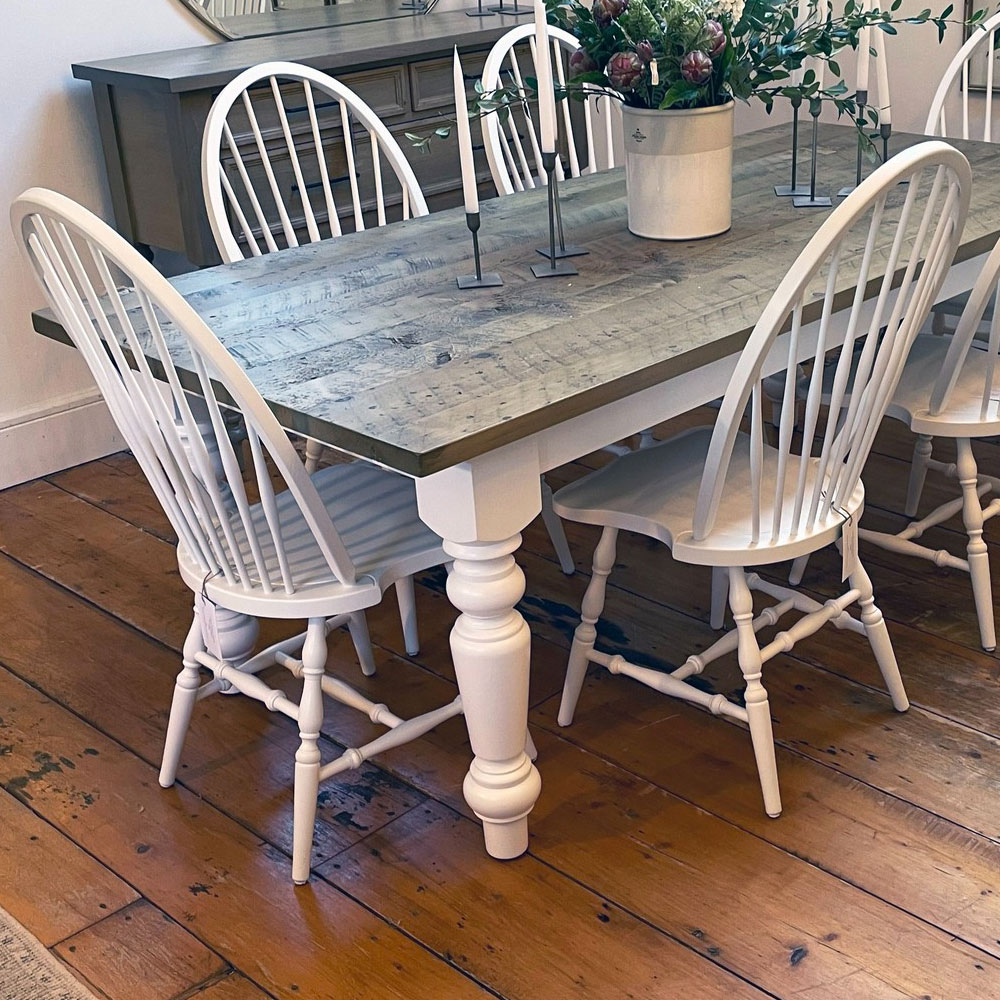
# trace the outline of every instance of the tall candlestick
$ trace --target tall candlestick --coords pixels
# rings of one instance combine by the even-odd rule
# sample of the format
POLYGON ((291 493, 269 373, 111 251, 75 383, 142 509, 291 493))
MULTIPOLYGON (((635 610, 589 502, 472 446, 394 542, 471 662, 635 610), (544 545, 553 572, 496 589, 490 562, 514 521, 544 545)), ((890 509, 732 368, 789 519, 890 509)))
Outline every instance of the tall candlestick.
POLYGON ((876 54, 876 62, 878 85, 878 104, 880 125, 891 125, 891 99, 889 89, 887 61, 886 62, 884 32, 877 28, 874 32, 874 46, 876 54))
POLYGON ((536 80, 537 78, 541 153, 554 153, 556 149, 556 111, 546 10, 544 0, 534 0, 535 33, 536 51, 535 59, 536 80))
MULTIPOLYGON (((863 26, 859 31, 859 39, 857 61, 857 69, 856 92, 861 93, 866 93, 869 87, 871 36, 871 29, 863 26)), ((861 0, 858 13, 867 14, 867 0, 861 0)))
POLYGON ((476 214, 479 210, 478 194, 476 180, 464 77, 457 46, 454 50, 454 60, 453 65, 458 144, 459 148, 464 199, 466 214, 476 214))

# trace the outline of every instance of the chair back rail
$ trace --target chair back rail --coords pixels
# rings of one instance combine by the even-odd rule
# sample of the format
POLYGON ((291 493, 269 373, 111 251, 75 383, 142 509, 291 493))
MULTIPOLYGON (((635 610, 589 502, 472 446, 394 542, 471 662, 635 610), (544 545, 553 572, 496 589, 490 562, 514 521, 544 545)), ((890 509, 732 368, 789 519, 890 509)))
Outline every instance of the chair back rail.
MULTIPOLYGON (((506 122, 502 123, 495 112, 482 116, 485 151, 498 194, 503 195, 543 186, 546 180, 541 165, 539 134, 528 101, 512 104, 506 122)), ((557 176, 561 181, 567 173, 573 177, 616 166, 614 139, 616 126, 620 127, 621 111, 617 101, 595 90, 594 94, 582 102, 583 134, 578 136, 572 117, 572 99, 561 100, 557 121, 566 149, 566 164, 557 158, 557 176)), ((534 25, 527 24, 514 27, 496 42, 484 65, 482 80, 484 92, 489 93, 503 87, 514 87, 522 91, 526 89, 525 78, 534 76, 537 58, 534 25)), ((551 57, 554 68, 553 78, 557 87, 565 86, 568 78, 567 58, 579 48, 579 42, 567 31, 550 25, 551 57)))
POLYGON ((301 588, 290 567, 289 551, 306 540, 286 537, 271 474, 282 478, 331 574, 347 587, 355 583, 354 565, 315 487, 278 422, 244 372, 186 301, 140 254, 98 218, 66 197, 41 188, 25 192, 12 206, 12 221, 53 311, 87 363, 117 425, 134 454, 182 544, 208 577, 220 576, 246 592, 292 594, 301 588), (205 439, 166 343, 169 326, 182 336, 209 417, 215 441, 205 439), (225 406, 239 410, 246 424, 252 468, 261 505, 254 513, 236 453, 225 428, 220 393, 225 406), (154 377, 150 357, 160 365, 166 381, 154 377))
POLYGON ((365 210, 374 208, 378 227, 387 224, 390 199, 398 199, 401 218, 426 215, 428 210, 417 179, 397 141, 374 112, 357 94, 335 79, 313 68, 288 62, 271 62, 252 67, 233 79, 215 99, 206 122, 202 148, 202 180, 208 216, 219 251, 226 263, 299 245, 304 230, 306 243, 342 235, 341 212, 350 214, 355 232, 365 229, 365 210), (330 171, 333 149, 343 147, 342 177, 330 171), (275 165, 286 159, 292 177, 283 184, 275 165))
POLYGON ((701 481, 693 534, 698 541, 711 536, 744 413, 750 403, 749 436, 753 543, 763 546, 787 542, 829 526, 854 494, 880 421, 889 403, 913 341, 927 317, 952 261, 968 210, 972 172, 965 157, 947 144, 936 140, 905 150, 869 176, 825 221, 779 285, 750 336, 722 402, 701 481), (763 366, 778 336, 787 326, 789 335, 772 495, 767 497, 764 473, 764 422, 761 415, 763 366), (797 372, 805 307, 815 310, 818 299, 816 362, 808 381, 800 452, 793 453, 797 372), (848 277, 856 288, 846 321, 843 345, 831 345, 831 319, 839 287, 845 247, 862 252, 857 274, 848 277), (824 391, 824 356, 837 363, 825 418, 821 413, 824 391), (873 263, 878 259, 884 267, 871 310, 864 308, 873 263), (761 509, 771 505, 771 523, 761 526, 761 509))
POLYGON ((995 57, 997 34, 1000 29, 1000 13, 996 13, 975 28, 947 68, 933 97, 924 130, 926 134, 933 136, 971 138, 992 142, 993 105, 998 96, 996 88, 995 57), (973 62, 984 57, 986 61, 985 87, 981 98, 973 95, 970 101, 970 72, 973 62), (946 105, 957 83, 960 89, 960 129, 949 129, 946 105), (975 128, 971 113, 981 109, 981 128, 975 128))
POLYGON ((980 419, 986 421, 1000 420, 1000 387, 997 383, 997 356, 1000 351, 1000 316, 995 306, 997 293, 1000 288, 1000 241, 988 257, 970 294, 950 343, 943 366, 936 379, 932 390, 928 409, 931 416, 939 416, 947 411, 951 396, 971 350, 984 350, 986 355, 983 371, 983 381, 980 409, 980 419), (989 333, 985 343, 977 334, 983 321, 989 322, 989 333))

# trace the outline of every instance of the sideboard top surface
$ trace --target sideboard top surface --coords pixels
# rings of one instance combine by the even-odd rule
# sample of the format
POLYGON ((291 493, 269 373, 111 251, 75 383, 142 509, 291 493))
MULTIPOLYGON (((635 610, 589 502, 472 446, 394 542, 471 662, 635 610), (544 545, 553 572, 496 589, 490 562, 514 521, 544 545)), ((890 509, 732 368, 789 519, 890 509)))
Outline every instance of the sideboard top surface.
POLYGON ((73 64, 75 78, 109 85, 173 93, 220 88, 245 69, 262 62, 275 60, 299 62, 329 71, 366 68, 447 52, 456 42, 461 49, 487 48, 519 21, 504 15, 483 20, 468 17, 463 11, 433 11, 426 15, 369 22, 276 36, 252 38, 141 55, 73 64))

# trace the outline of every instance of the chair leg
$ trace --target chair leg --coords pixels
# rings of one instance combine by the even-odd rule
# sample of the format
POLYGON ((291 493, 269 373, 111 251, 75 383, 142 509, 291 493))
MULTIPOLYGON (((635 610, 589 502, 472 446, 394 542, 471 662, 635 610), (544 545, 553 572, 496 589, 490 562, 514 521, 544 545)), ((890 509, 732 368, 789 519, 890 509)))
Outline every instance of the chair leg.
POLYGON ((723 567, 712 567, 710 626, 714 629, 718 630, 723 628, 724 622, 725 607, 728 596, 728 571, 723 567))
POLYGON ((311 438, 307 438, 305 452, 306 456, 305 461, 305 469, 310 475, 317 471, 319 463, 324 447, 321 443, 311 438))
POLYGON ((348 628, 354 644, 363 674, 370 677, 376 673, 376 667, 366 617, 364 611, 352 612, 348 622, 348 628))
POLYGON ((176 679, 158 780, 161 787, 168 788, 174 783, 184 742, 201 682, 199 668, 194 656, 205 649, 199 618, 195 613, 183 647, 183 667, 176 679))
POLYGON ((977 467, 969 439, 958 439, 957 444, 957 473, 963 496, 963 521, 968 537, 967 556, 982 645, 985 650, 992 652, 996 646, 992 588, 988 549, 983 539, 983 512, 977 489, 978 484, 977 467))
POLYGON ((596 639, 596 626, 605 605, 607 579, 615 561, 618 528, 605 527, 593 557, 593 572, 582 602, 581 621, 575 631, 570 653, 558 717, 559 726, 571 725, 588 666, 588 654, 593 650, 596 639))
POLYGON ((742 567, 729 568, 729 602, 736 625, 738 642, 738 661, 746 683, 745 696, 747 718, 767 815, 774 818, 781 814, 781 806, 771 720, 767 693, 762 683, 762 657, 753 626, 753 600, 742 567))
POLYGON ((418 654, 420 648, 413 577, 409 576, 396 581, 395 588, 404 639, 404 646, 408 655, 414 656, 418 654))
POLYGON ((874 601, 872 584, 867 572, 859 561, 854 572, 850 577, 851 587, 860 591, 860 616, 865 632, 891 698, 894 708, 901 713, 910 707, 884 618, 874 601))
POLYGON ((922 434, 918 436, 914 447, 904 512, 906 516, 912 518, 916 516, 926 477, 929 462, 932 455, 932 436, 922 434))
POLYGON ((555 512, 553 508, 553 492, 543 476, 541 479, 542 517, 563 573, 571 576, 575 571, 575 564, 562 521, 555 512))
POLYGON ((292 880, 297 884, 305 884, 309 878, 311 855, 317 806, 321 760, 318 741, 323 721, 323 703, 322 680, 325 670, 327 651, 325 619, 314 618, 309 620, 306 640, 302 652, 303 687, 298 716, 300 745, 295 755, 292 880))
POLYGON ((639 451, 658 444, 658 440, 654 437, 652 428, 647 428, 640 432, 638 447, 639 451))
POLYGON ((793 586, 798 586, 801 582, 808 564, 809 559, 809 555, 805 555, 799 557, 793 561, 792 566, 789 572, 789 583, 793 586))

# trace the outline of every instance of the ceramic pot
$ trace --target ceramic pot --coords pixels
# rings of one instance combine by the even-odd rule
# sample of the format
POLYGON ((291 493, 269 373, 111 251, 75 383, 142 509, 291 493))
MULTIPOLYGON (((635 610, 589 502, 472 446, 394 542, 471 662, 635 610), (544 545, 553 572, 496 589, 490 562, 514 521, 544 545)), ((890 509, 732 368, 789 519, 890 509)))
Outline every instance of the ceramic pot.
POLYGON ((629 230, 637 236, 662 240, 688 240, 718 235, 731 227, 733 119, 733 104, 731 100, 727 104, 708 108, 665 110, 623 107, 623 118, 629 230))

